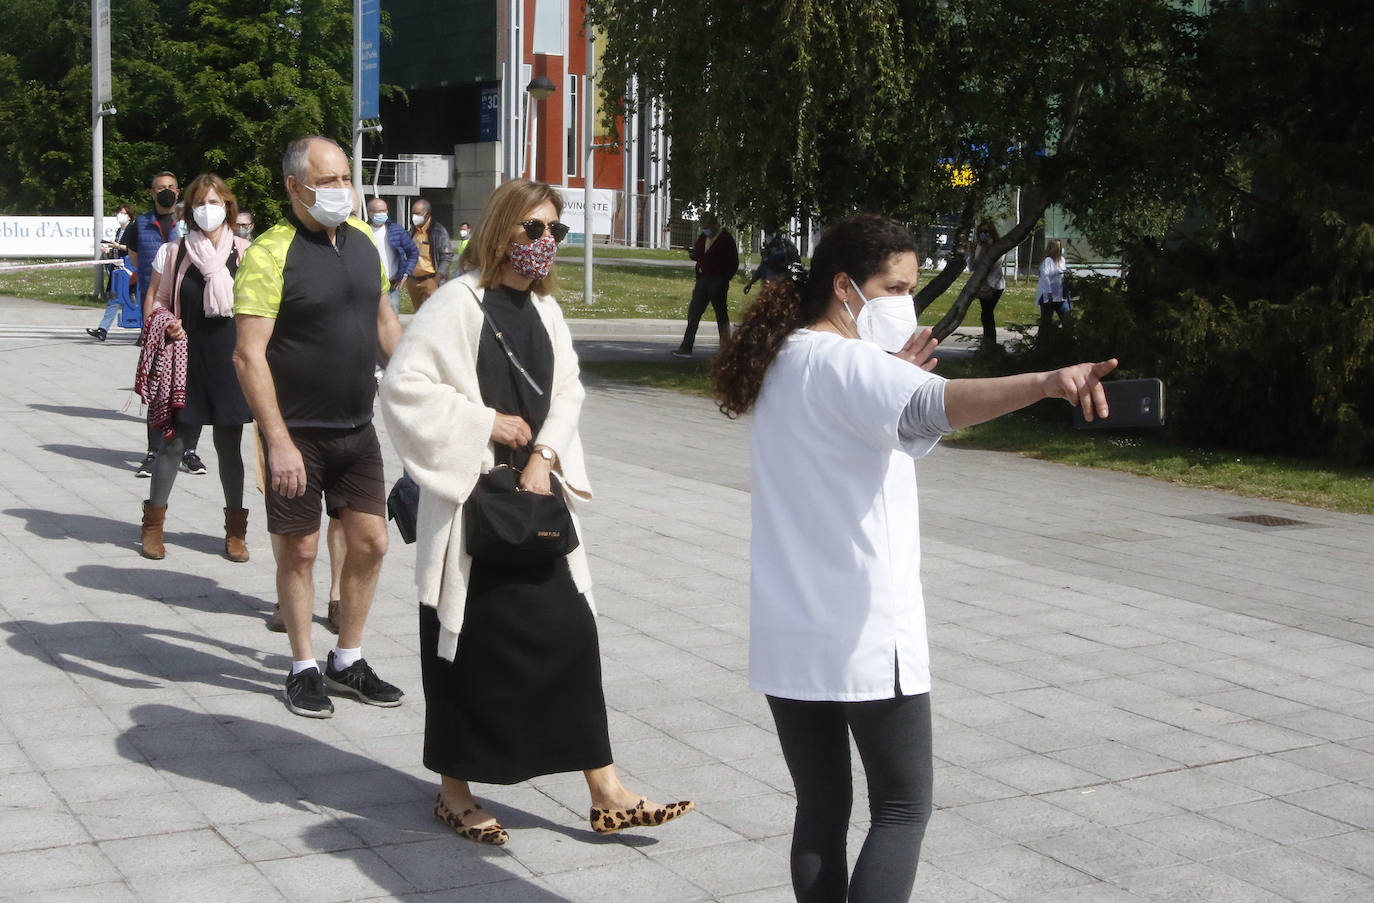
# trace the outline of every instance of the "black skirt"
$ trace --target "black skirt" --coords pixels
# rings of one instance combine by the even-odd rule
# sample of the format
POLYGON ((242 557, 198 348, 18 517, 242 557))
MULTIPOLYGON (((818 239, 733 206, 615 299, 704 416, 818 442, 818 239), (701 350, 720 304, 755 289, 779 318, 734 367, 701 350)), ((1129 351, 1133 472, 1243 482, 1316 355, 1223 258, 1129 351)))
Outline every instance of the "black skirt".
MULTIPOLYGON (((241 425, 252 421, 252 414, 240 385, 232 360, 236 342, 236 326, 234 317, 208 317, 203 313, 204 278, 196 266, 190 265, 180 287, 181 320, 187 334, 187 378, 185 407, 176 412, 175 419, 179 425, 224 426, 241 425)), ((165 278, 173 278, 170 261, 165 278)))
POLYGON ((595 621, 584 596, 576 590, 566 560, 515 569, 472 563, 465 614, 454 662, 448 663, 437 656, 439 625, 436 611, 420 605, 421 665, 426 704, 424 763, 428 769, 452 778, 494 784, 513 784, 541 775, 601 768, 612 763, 595 621))

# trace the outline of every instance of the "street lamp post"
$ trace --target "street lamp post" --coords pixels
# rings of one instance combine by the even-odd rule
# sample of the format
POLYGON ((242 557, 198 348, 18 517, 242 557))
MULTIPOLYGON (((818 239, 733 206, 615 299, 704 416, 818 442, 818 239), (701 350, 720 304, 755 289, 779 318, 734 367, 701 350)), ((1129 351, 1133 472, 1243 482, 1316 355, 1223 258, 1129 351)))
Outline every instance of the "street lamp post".
POLYGON ((528 145, 530 149, 528 175, 531 180, 535 180, 537 176, 537 151, 538 147, 537 114, 537 103, 544 101, 554 93, 556 85, 545 75, 536 75, 531 80, 525 89, 531 98, 530 109, 530 135, 528 145))

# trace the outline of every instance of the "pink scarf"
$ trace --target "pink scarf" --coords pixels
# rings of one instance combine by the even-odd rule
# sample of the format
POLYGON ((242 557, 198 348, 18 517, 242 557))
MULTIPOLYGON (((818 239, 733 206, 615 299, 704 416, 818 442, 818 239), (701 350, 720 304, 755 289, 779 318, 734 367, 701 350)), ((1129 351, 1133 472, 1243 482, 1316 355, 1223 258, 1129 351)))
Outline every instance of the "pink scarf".
POLYGON ((225 227, 221 229, 218 242, 214 243, 201 231, 190 231, 183 240, 187 250, 187 257, 201 273, 205 282, 203 301, 204 314, 208 317, 229 317, 233 315, 233 276, 228 272, 227 265, 234 237, 232 229, 225 227))

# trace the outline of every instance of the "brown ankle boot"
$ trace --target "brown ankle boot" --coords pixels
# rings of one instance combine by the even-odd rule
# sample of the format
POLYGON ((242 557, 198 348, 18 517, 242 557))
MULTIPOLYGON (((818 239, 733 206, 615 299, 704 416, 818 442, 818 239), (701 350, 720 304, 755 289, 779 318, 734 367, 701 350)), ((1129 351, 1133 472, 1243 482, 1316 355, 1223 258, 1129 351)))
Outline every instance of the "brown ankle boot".
POLYGON ((153 506, 146 499, 143 503, 143 510, 141 534, 141 555, 147 559, 162 560, 165 556, 165 549, 163 541, 163 528, 168 505, 153 506))
POLYGON ((246 544, 246 537, 248 510, 241 508, 235 509, 225 508, 225 557, 234 562, 249 562, 249 554, 246 544))

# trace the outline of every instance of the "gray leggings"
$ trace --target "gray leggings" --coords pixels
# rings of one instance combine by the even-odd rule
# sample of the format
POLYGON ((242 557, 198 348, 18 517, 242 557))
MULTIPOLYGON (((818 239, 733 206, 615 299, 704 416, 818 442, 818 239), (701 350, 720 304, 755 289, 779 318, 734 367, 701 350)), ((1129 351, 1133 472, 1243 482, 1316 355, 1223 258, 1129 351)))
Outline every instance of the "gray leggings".
POLYGON ((924 833, 932 811, 933 775, 929 693, 867 702, 810 702, 767 697, 796 793, 797 803, 791 852, 793 892, 801 903, 907 903, 913 886, 924 833), (846 840, 852 803, 849 736, 852 731, 867 777, 871 825, 851 877, 847 867, 846 840))
MULTIPOLYGON (((175 438, 161 441, 152 469, 149 504, 153 506, 166 505, 185 451, 196 446, 202 429, 200 425, 178 426, 175 438)), ((212 427, 213 438, 226 508, 241 509, 243 505, 244 466, 241 454, 242 425, 212 427)))

